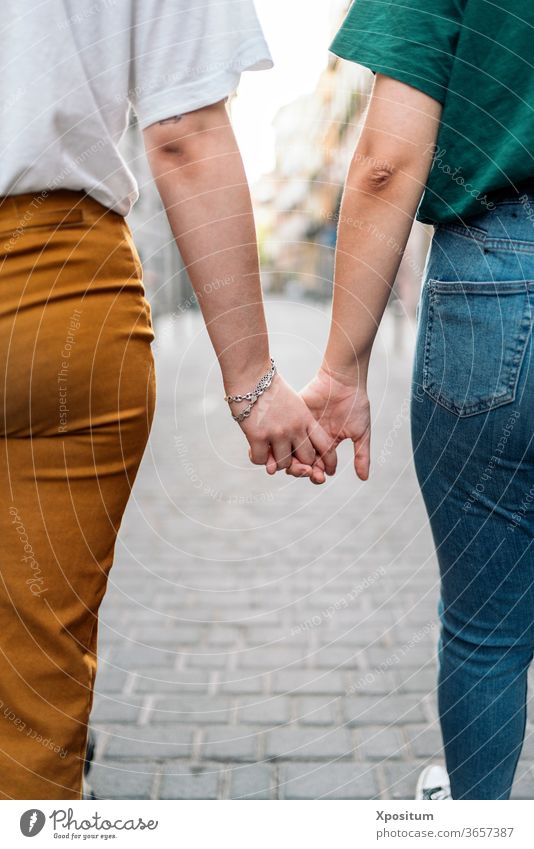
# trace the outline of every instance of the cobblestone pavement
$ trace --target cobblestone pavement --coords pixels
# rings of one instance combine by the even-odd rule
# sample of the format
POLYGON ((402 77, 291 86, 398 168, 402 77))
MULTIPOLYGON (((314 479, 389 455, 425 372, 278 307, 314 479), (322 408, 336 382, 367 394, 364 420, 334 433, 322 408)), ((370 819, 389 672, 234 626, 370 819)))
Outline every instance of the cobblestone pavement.
MULTIPOLYGON (((408 419, 409 353, 394 352, 387 323, 377 345, 372 382, 374 421, 373 475, 366 485, 356 481, 349 449, 341 450, 338 475, 320 488, 279 475, 274 478, 249 465, 242 436, 225 409, 218 373, 198 314, 187 313, 173 321, 167 319, 157 327, 158 409, 151 440, 122 529, 100 625, 100 662, 93 716, 98 742, 91 784, 101 798, 222 799, 317 799, 412 798, 418 772, 432 757, 440 757, 440 736, 436 718, 435 676, 437 572, 433 549, 411 463, 408 419)), ((297 386, 313 374, 327 330, 328 312, 317 305, 273 301, 267 305, 275 355, 283 372, 297 386)), ((534 799, 534 738, 527 742, 514 795, 534 799)))

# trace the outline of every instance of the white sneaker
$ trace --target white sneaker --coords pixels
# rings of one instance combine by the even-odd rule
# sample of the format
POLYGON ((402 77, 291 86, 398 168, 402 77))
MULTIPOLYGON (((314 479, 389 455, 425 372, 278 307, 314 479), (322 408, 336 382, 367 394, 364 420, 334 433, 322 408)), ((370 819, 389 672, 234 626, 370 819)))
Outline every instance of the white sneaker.
POLYGON ((420 775, 417 784, 415 796, 415 800, 452 800, 449 777, 445 768, 437 764, 433 764, 425 768, 420 775))

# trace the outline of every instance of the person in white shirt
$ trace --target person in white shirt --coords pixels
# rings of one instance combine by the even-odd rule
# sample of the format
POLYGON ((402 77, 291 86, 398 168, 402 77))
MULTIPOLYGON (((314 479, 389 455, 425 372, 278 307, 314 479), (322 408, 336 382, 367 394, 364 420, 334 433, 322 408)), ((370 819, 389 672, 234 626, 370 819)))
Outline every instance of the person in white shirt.
POLYGON ((335 451, 304 403, 276 371, 271 360, 260 287, 257 246, 249 190, 224 101, 236 88, 242 71, 271 67, 271 59, 251 0, 95 0, 85 7, 75 0, 4 0, 0 41, 0 286, 0 336, 2 443, 0 470, 4 506, 0 513, 2 560, 0 591, 0 799, 80 799, 96 661, 98 609, 105 592, 116 536, 149 434, 154 408, 153 333, 150 310, 144 296, 141 266, 125 218, 138 196, 135 181, 117 148, 133 108, 137 115, 154 177, 203 313, 221 368, 230 409, 248 439, 251 462, 267 466, 269 473, 289 467, 294 457, 317 483, 335 471, 335 451), (233 281, 226 287, 208 285, 221 277, 233 281))

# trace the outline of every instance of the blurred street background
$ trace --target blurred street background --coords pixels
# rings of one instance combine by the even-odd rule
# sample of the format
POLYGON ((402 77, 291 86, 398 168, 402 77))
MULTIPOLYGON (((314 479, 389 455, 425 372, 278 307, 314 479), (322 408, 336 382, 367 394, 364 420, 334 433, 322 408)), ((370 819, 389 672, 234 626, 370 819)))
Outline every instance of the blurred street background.
MULTIPOLYGON (((155 316, 158 405, 152 436, 122 529, 100 624, 100 664, 93 716, 98 743, 91 782, 99 798, 225 799, 413 798, 418 771, 432 759, 443 757, 436 712, 437 564, 411 461, 408 402, 415 311, 430 233, 422 226, 415 227, 376 346, 370 386, 374 422, 372 476, 365 485, 355 478, 349 446, 341 448, 338 475, 321 488, 280 475, 272 478, 248 463, 245 440, 227 412, 218 369, 202 320, 148 172, 136 124, 129 131, 124 150, 141 185, 141 198, 130 219, 145 270, 145 284, 155 316)), ((369 72, 328 55, 328 45, 348 6, 346 0, 325 0, 310 18, 307 0, 256 0, 276 64, 274 71, 246 75, 231 107, 253 192, 273 353, 285 377, 298 387, 311 378, 320 361, 328 327, 337 218, 343 182, 359 131, 372 80, 369 72)), ((534 798, 534 738, 528 735, 515 790, 516 797, 534 798)))

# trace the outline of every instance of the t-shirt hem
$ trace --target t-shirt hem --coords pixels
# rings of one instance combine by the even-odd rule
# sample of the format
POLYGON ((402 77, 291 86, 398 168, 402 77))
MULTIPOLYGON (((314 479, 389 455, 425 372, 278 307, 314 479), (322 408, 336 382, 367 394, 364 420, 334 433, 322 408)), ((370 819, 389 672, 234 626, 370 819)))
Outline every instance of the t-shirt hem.
POLYGON ((223 69, 219 74, 211 76, 152 95, 142 103, 134 105, 140 128, 144 129, 157 122, 173 115, 185 114, 214 104, 228 97, 236 90, 243 72, 269 69, 274 66, 268 49, 261 41, 245 47, 232 62, 223 69))
POLYGON ((446 93, 445 88, 426 79, 422 78, 416 74, 405 69, 390 65, 383 61, 381 57, 374 56, 354 46, 354 44, 337 37, 330 48, 330 52, 340 58, 354 62, 363 66, 375 73, 379 73, 411 86, 426 94, 443 105, 445 101, 446 93))

